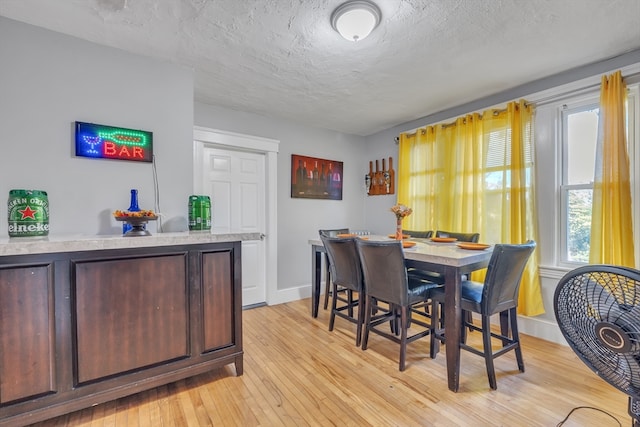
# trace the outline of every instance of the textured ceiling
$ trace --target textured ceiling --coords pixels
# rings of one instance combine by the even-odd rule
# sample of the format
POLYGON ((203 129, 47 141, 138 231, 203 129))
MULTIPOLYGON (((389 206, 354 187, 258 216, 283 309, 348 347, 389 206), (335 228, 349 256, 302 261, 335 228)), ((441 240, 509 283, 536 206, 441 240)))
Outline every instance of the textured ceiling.
POLYGON ((382 24, 366 39, 356 43, 346 41, 330 28, 330 14, 344 0, 0 0, 0 15, 105 45, 182 64, 195 70, 195 99, 203 102, 357 135, 367 135, 499 92, 534 80, 640 48, 640 0, 376 0, 382 12, 382 24))

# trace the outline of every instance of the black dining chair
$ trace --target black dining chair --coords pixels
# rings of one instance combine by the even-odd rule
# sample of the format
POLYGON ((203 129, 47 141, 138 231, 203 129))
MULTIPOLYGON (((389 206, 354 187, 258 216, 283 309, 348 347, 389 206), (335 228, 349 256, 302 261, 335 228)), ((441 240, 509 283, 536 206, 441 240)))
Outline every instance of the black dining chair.
POLYGON ((399 370, 404 372, 406 364, 406 354, 407 344, 429 335, 431 330, 429 313, 423 309, 424 305, 429 303, 432 290, 440 285, 417 278, 409 278, 406 271, 402 246, 400 241, 368 241, 358 239, 356 243, 362 267, 364 282, 365 302, 365 314, 362 344, 363 350, 367 350, 369 335, 372 332, 400 344, 399 370), (393 329, 389 331, 381 326, 390 321, 393 329), (416 327, 417 331, 408 337, 409 326, 416 327), (397 325, 397 329, 392 326, 397 325))
POLYGON ((403 228, 403 234, 409 235, 412 238, 418 238, 422 239, 431 238, 433 235, 433 231, 429 230, 430 231, 422 231, 404 230, 403 228))
POLYGON ((467 233, 451 232, 440 230, 436 230, 435 237, 445 238, 449 237, 451 238, 455 238, 459 241, 464 242, 471 242, 476 243, 479 241, 480 233, 467 233))
MULTIPOLYGON (((328 257, 325 252, 325 284, 324 307, 325 311, 328 307, 329 299, 332 293, 331 289, 331 285, 330 262, 328 257)), ((319 229, 319 236, 333 237, 337 237, 338 234, 350 234, 349 228, 342 228, 338 229, 319 229)))
POLYGON ((356 237, 346 238, 320 236, 329 259, 332 278, 332 300, 329 327, 329 331, 333 331, 336 316, 356 324, 356 347, 361 345, 362 330, 364 314, 363 276, 359 257, 356 245, 356 237), (337 290, 340 289, 349 291, 347 295, 337 290), (357 317, 353 314, 357 307, 357 317), (356 299, 354 296, 354 292, 358 294, 356 299))
MULTIPOLYGON (((487 371, 488 378, 491 389, 497 389, 494 365, 494 359, 514 349, 518 366, 520 372, 524 372, 524 366, 518 330, 516 311, 518 303, 518 295, 522 274, 529 259, 537 244, 532 239, 522 244, 495 244, 487 270, 484 282, 463 281, 461 285, 461 308, 466 311, 480 314, 482 321, 481 327, 470 324, 463 315, 462 328, 468 327, 483 333, 483 346, 482 350, 462 342, 460 348, 484 357, 487 371), (499 333, 491 332, 490 317, 495 314, 499 314, 501 328, 499 333), (502 347, 494 352, 492 348, 492 338, 500 340, 502 347)), ((432 358, 436 356, 440 342, 444 342, 444 330, 442 324, 441 308, 445 300, 445 293, 439 289, 435 289, 432 293, 432 336, 430 354, 432 358)))

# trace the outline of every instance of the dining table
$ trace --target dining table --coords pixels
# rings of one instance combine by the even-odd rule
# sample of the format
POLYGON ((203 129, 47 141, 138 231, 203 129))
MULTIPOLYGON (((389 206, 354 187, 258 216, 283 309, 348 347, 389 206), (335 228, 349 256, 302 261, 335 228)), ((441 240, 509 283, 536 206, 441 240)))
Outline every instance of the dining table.
MULTIPOLYGON (((492 254, 493 246, 489 245, 485 248, 477 247, 470 249, 473 245, 465 245, 461 242, 436 242, 429 239, 409 239, 405 240, 416 244, 403 249, 406 268, 413 268, 440 273, 445 277, 445 303, 444 307, 445 329, 445 347, 448 382, 448 387, 452 392, 457 392, 459 388, 460 356, 460 344, 462 325, 461 292, 462 276, 487 267, 492 254), (461 248, 459 244, 468 249, 461 248)), ((317 318, 320 297, 322 274, 322 258, 326 251, 320 239, 309 239, 312 250, 312 316, 317 318)), ((387 241, 393 240, 390 236, 369 235, 368 239, 387 241)))

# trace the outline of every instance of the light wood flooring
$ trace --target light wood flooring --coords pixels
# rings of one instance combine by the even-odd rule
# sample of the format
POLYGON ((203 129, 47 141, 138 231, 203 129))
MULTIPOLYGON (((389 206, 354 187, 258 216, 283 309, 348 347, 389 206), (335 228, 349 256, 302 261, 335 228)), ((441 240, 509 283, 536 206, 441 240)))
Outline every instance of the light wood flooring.
MULTIPOLYGON (((522 335, 526 373, 518 373, 513 351, 496 360, 498 391, 489 390, 483 359, 467 352, 462 352, 460 391, 455 394, 447 389, 445 358, 442 352, 433 360, 428 357, 428 338, 409 344, 406 372, 398 372, 399 346, 377 335, 371 335, 368 349, 364 351, 354 346, 355 326, 338 318, 333 332, 328 331, 328 312, 321 309, 317 320, 310 317, 310 300, 306 300, 244 311, 244 375, 237 378, 231 366, 36 424, 37 427, 50 426, 294 426, 537 426, 551 427, 559 424, 573 408, 581 406, 594 407, 609 413, 624 426, 631 426, 631 419, 627 412, 627 396, 598 377, 567 347, 522 335)), ((578 409, 563 426, 619 426, 618 422, 606 414, 590 409, 578 409)), ((470 343, 479 341, 479 332, 470 334, 470 343)))

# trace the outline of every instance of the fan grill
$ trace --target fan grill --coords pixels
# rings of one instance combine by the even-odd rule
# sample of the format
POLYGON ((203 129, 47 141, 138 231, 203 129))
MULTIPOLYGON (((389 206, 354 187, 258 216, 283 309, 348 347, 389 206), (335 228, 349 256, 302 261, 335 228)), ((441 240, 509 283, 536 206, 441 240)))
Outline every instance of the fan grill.
POLYGON ((640 271, 620 267, 604 266, 589 266, 574 270, 565 276, 558 285, 555 296, 555 308, 558 324, 569 344, 582 360, 596 373, 615 387, 632 396, 640 396, 640 271))

